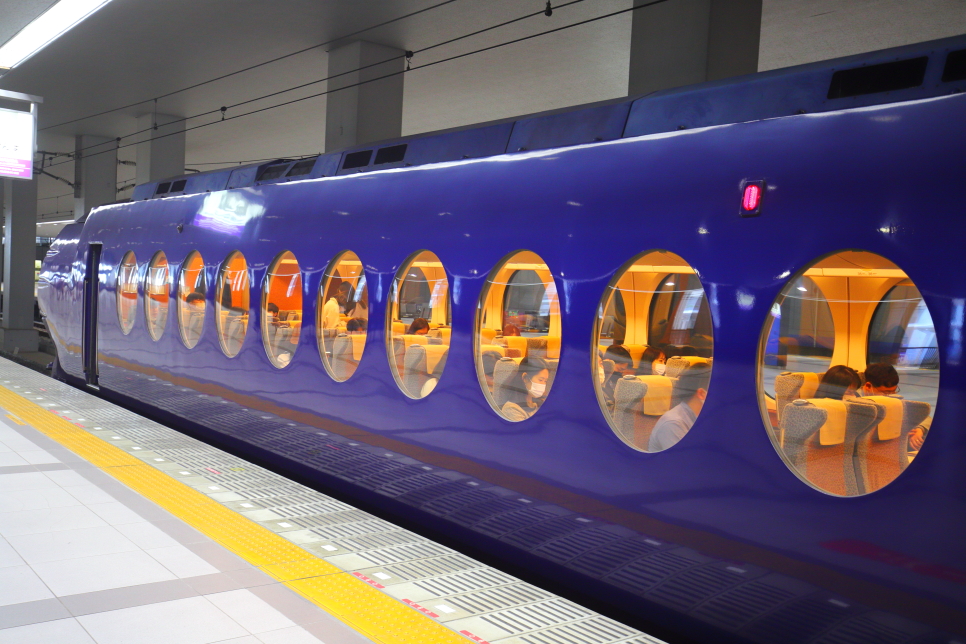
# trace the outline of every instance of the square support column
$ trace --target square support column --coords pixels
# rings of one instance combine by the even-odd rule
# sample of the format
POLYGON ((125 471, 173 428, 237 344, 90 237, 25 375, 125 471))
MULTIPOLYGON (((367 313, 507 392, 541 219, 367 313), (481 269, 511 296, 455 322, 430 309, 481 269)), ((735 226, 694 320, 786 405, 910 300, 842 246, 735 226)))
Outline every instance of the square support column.
MULTIPOLYGON (((680 86, 757 72, 761 24, 762 0, 675 0, 633 11, 628 94, 638 95, 680 86)), ((644 4, 647 0, 635 0, 636 5, 644 4)))
POLYGON ((34 291, 34 272, 36 248, 37 180, 2 179, 0 183, 0 201, 3 205, 4 227, 3 280, 3 318, 0 324, 0 348, 7 353, 38 351, 39 337, 33 327, 35 298, 34 291))
POLYGON ((184 174, 185 162, 185 121, 180 117, 162 114, 145 114, 137 118, 137 131, 148 130, 141 135, 142 140, 136 145, 136 181, 137 185, 156 181, 184 174), (152 129, 156 123, 157 129, 152 129))
POLYGON ((328 52, 328 75, 345 74, 327 81, 330 92, 327 96, 325 146, 327 151, 401 136, 404 77, 403 73, 352 87, 348 86, 405 70, 405 51, 364 41, 357 41, 328 52), (353 71, 368 65, 374 65, 361 71, 353 71), (348 89, 332 91, 344 87, 348 89))
POLYGON ((79 219, 88 214, 93 208, 117 201, 117 143, 113 138, 87 135, 82 135, 75 138, 74 218, 79 219))

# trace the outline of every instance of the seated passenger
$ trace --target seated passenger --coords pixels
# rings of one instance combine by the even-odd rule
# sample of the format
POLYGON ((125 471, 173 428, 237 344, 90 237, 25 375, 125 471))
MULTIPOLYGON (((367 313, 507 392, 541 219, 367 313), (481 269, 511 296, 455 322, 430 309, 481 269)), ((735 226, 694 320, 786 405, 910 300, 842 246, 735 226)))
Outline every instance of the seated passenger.
POLYGON ((682 373, 675 386, 675 394, 679 403, 660 417, 652 430, 648 444, 648 451, 655 452, 670 448, 683 438, 693 425, 704 404, 710 379, 711 370, 708 364, 695 364, 682 373))
POLYGON ((423 318, 415 318, 406 332, 407 335, 424 335, 428 334, 430 327, 428 321, 423 318))
POLYGON ((482 368, 486 384, 490 392, 492 392, 494 387, 493 374, 494 374, 495 366, 502 356, 499 352, 490 350, 491 351, 484 351, 481 357, 482 368))
POLYGON ((193 291, 186 296, 185 301, 189 308, 189 312, 203 312, 205 305, 205 294, 197 291, 193 291))
POLYGON ((533 415, 538 409, 545 394, 550 376, 550 368, 547 362, 539 358, 524 358, 518 367, 517 373, 505 385, 508 393, 507 400, 501 410, 507 419, 514 421, 522 421, 533 415))
POLYGON ((613 361, 614 365, 614 370, 601 387, 604 398, 609 410, 613 412, 615 402, 614 399, 614 393, 618 382, 625 375, 634 375, 633 360, 629 352, 624 346, 612 345, 605 350, 604 358, 613 361))
POLYGON ((649 345, 642 354, 638 364, 637 375, 665 375, 666 369, 666 354, 660 349, 649 345))
POLYGON ((345 307, 352 298, 352 294, 353 288, 351 284, 343 281, 337 286, 335 290, 326 301, 323 306, 322 313, 322 329, 333 329, 337 327, 340 321, 340 312, 345 307))
POLYGON ((504 326, 502 333, 502 337, 514 336, 518 337, 522 335, 519 328, 516 324, 509 323, 504 326))
POLYGON ((845 365, 837 365, 831 367, 822 377, 814 395, 815 399, 825 398, 839 400, 856 397, 857 391, 861 385, 861 379, 857 371, 845 365))
POLYGON ((351 318, 346 324, 346 333, 350 335, 361 334, 365 334, 367 330, 367 320, 363 318, 351 318))
MULTIPOLYGON (((874 363, 868 365, 864 373, 865 381, 858 393, 859 396, 887 395, 893 395, 899 392, 899 376, 894 366, 884 363, 874 363)), ((927 417, 922 423, 911 430, 908 437, 908 445, 909 451, 916 451, 920 449, 931 426, 931 417, 927 417)))
POLYGON ((358 318, 364 320, 368 320, 368 300, 367 289, 364 288, 358 301, 354 302, 349 301, 346 305, 346 312, 349 318, 358 318), (351 305, 351 311, 349 308, 351 305))

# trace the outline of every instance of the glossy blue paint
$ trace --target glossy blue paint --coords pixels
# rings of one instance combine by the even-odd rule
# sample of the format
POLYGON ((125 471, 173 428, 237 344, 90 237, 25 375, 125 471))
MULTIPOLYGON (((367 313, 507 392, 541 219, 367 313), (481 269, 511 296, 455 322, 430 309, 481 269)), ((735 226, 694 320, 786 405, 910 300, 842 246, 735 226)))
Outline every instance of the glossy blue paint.
MULTIPOLYGON (((63 250, 45 262, 41 298, 67 375, 80 379, 80 296, 87 243, 103 243, 98 337, 103 390, 265 449, 281 466, 310 468, 299 454, 330 439, 273 430, 271 447, 257 422, 231 429, 193 411, 200 392, 380 447, 389 444, 408 457, 567 508, 598 523, 647 534, 705 553, 716 562, 737 560, 869 608, 950 632, 966 632, 966 467, 966 434, 958 430, 966 409, 966 376, 961 353, 965 295, 962 211, 966 96, 950 97, 758 121, 563 148, 233 190, 253 216, 230 233, 217 230, 219 192, 107 206, 64 233, 63 250), (764 322, 786 279, 824 254, 850 248, 879 253, 904 269, 922 293, 935 324, 941 355, 941 388, 930 439, 903 476, 877 493, 855 498, 832 497, 809 487, 792 474, 773 448, 758 409, 757 352, 764 322), (653 455, 629 449, 610 429, 594 396, 591 339, 597 307, 608 282, 623 263, 641 251, 657 248, 676 252, 696 269, 709 297, 714 325, 714 366, 707 404, 689 434, 674 448, 653 455), (561 303, 563 343, 559 370, 544 407, 529 421, 509 424, 491 410, 481 391, 472 353, 473 324, 485 276, 505 255, 521 248, 541 255, 554 275, 561 303), (181 342, 173 305, 161 340, 149 340, 141 306, 131 335, 120 334, 115 301, 116 267, 126 250, 135 251, 141 272, 155 250, 165 250, 177 284, 179 263, 194 249, 203 254, 210 286, 220 263, 233 249, 243 252, 250 266, 252 312, 243 348, 232 360, 222 355, 215 332, 212 288, 202 340, 190 352, 181 342), (453 299, 451 348, 445 372, 432 395, 416 401, 400 392, 389 369, 384 326, 390 282, 403 260, 420 248, 435 252, 447 270, 453 299), (371 309, 367 347, 356 374, 345 383, 332 382, 321 364, 315 340, 315 310, 322 270, 342 250, 355 251, 365 266, 371 309), (261 287, 268 265, 282 249, 294 252, 303 271, 304 322, 298 352, 285 370, 270 365, 260 338, 261 287), (769 189, 760 218, 738 217, 742 180, 764 179, 769 189), (147 398, 145 376, 175 383, 166 397, 147 398), (847 555, 829 544, 846 540, 867 545, 847 555)), ((709 623, 656 586, 637 592, 615 577, 598 582, 563 562, 543 559, 549 575, 579 593, 582 585, 627 611, 645 611, 666 627, 694 636, 709 623)), ((477 533, 475 544, 532 566, 534 552, 477 533)), ((738 641, 772 641, 750 622, 718 633, 738 641)), ((436 518, 440 528, 465 537, 466 526, 436 518)))

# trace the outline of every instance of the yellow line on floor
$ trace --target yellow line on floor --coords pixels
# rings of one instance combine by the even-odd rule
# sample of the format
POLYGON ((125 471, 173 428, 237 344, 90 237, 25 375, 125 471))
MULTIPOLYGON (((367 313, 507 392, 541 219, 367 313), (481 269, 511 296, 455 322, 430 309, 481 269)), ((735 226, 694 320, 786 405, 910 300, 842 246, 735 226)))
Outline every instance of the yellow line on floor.
POLYGON ((8 417, 15 422, 30 425, 80 456, 281 582, 373 640, 387 644, 407 644, 466 643, 466 639, 421 613, 288 541, 282 537, 225 507, 207 496, 147 464, 121 449, 102 440, 60 416, 0 386, 0 407, 11 413, 8 417))

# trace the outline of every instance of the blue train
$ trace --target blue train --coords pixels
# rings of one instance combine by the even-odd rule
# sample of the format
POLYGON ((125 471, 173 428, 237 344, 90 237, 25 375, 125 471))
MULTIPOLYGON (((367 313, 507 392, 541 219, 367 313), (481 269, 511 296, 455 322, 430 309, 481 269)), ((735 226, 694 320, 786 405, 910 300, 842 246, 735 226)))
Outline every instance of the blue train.
POLYGON ((963 337, 966 300, 963 206, 966 201, 966 42, 966 36, 476 127, 400 139, 303 160, 280 160, 137 186, 133 200, 100 208, 63 231, 44 260, 38 298, 57 349, 57 377, 214 440, 472 549, 619 619, 678 641, 811 642, 966 642, 966 435, 956 428, 966 413, 963 337))

